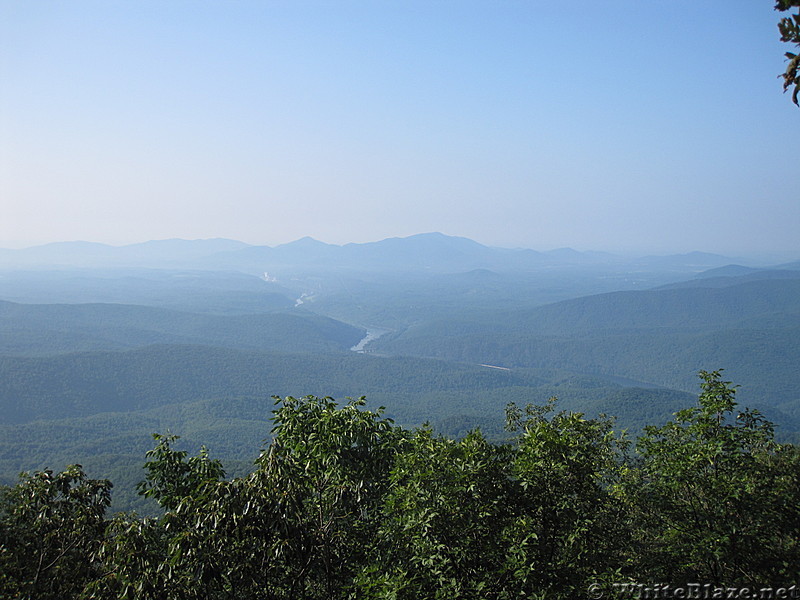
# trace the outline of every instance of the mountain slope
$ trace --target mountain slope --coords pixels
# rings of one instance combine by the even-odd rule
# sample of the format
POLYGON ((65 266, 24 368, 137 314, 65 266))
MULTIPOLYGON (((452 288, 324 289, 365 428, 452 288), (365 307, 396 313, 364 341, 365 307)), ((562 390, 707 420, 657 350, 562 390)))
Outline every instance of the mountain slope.
POLYGON ((724 288, 697 288, 604 294, 566 301, 529 310, 488 313, 481 319, 453 319, 421 324, 376 340, 369 345, 373 351, 387 354, 425 356, 476 363, 486 363, 509 367, 562 368, 578 372, 627 377, 689 392, 694 387, 697 370, 725 367, 728 376, 743 387, 741 396, 754 405, 772 407, 791 416, 800 416, 800 331, 800 279, 752 281, 724 288))
POLYGON ((365 335, 364 330, 324 317, 301 311, 225 316, 189 313, 151 307, 115 304, 66 304, 44 305, 22 304, 0 301, 0 353, 30 355, 93 350, 114 350, 140 347, 155 344, 187 344, 212 345, 244 349, 258 349, 303 352, 326 352, 347 351, 365 335))
POLYGON ((248 247, 245 243, 233 240, 219 238, 204 240, 187 240, 179 239, 157 240, 121 246, 79 241, 75 242, 59 242, 15 250, 0 249, 0 267, 11 267, 16 268, 47 265, 52 266, 93 268, 114 266, 118 267, 129 266, 162 268, 166 266, 173 266, 221 252, 248 247))
POLYGON ((119 268, 76 269, 71 268, 58 270, 44 269, 0 272, 0 299, 25 303, 102 303, 137 304, 198 312, 225 314, 266 312, 289 308, 294 305, 295 293, 273 282, 266 281, 262 278, 235 272, 193 271, 161 269, 119 268))

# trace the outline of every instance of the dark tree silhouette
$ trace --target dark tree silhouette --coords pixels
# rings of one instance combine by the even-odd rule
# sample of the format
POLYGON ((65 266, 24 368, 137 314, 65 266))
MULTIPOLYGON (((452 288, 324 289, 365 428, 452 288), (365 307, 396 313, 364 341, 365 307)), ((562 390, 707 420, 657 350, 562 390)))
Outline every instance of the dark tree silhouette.
MULTIPOLYGON (((800 102, 798 98, 798 93, 800 93, 800 55, 792 52, 786 52, 785 55, 788 60, 788 65, 786 71, 781 76, 784 80, 784 92, 794 85, 794 90, 792 96, 792 100, 796 105, 800 106, 800 102)), ((800 48, 800 9, 798 12, 782 18, 778 25, 781 36, 781 41, 792 44, 800 48)), ((774 10, 783 11, 790 11, 794 8, 800 8, 800 0, 777 0, 774 10)))

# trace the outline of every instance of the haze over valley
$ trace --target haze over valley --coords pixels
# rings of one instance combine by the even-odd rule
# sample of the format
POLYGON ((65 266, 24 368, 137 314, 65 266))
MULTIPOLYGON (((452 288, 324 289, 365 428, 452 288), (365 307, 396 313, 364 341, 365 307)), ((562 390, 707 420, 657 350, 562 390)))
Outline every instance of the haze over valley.
POLYGON ((270 248, 228 240, 164 240, 125 246, 69 242, 0 252, 0 474, 10 484, 18 472, 81 462, 93 475, 114 478, 116 506, 148 509, 133 491, 152 432, 174 432, 190 450, 206 444, 216 456, 244 470, 268 436, 272 395, 366 397, 370 407, 386 406, 388 415, 407 427, 430 421, 439 432, 458 437, 475 427, 500 440, 506 403, 542 403, 555 395, 563 408, 618 416, 619 425, 633 429, 664 422, 696 394, 698 370, 724 368, 726 377, 740 385, 739 400, 775 421, 782 439, 796 439, 800 430, 800 379, 796 367, 800 353, 800 261, 776 264, 704 253, 633 257, 565 249, 547 252, 489 247, 465 238, 429 233, 362 244, 332 245, 306 238, 270 248))
POLYGON ((800 206, 796 173, 800 95, 800 0, 618 1, 587 7, 553 2, 315 0, 225 1, 4 0, 0 10, 0 597, 68 600, 311 599, 479 600, 650 597, 796 597, 800 559, 800 206))

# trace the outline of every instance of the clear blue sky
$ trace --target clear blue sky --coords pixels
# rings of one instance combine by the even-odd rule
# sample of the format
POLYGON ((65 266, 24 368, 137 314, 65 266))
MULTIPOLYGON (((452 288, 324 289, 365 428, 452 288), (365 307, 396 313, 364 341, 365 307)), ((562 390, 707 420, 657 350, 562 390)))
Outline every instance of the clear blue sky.
POLYGON ((772 0, 609 0, 600 4, 532 0, 214 1, 4 0, 0 8, 0 243, 12 244, 81 239, 119 244, 162 238, 226 237, 272 246, 308 235, 334 244, 435 231, 465 236, 490 245, 665 253, 703 250, 737 255, 770 252, 800 256, 800 189, 797 184, 800 112, 782 92, 779 77, 785 66, 772 0))

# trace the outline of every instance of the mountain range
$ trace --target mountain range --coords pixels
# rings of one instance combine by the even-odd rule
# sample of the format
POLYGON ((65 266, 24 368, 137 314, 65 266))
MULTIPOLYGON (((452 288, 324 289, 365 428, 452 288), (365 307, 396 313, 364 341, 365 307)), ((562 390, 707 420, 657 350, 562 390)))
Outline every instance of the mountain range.
POLYGON ((500 441, 507 402, 540 404, 557 395, 561 407, 590 414, 611 413, 632 430, 663 422, 697 395, 697 371, 722 369, 739 387, 738 398, 776 423, 782 439, 800 438, 800 262, 769 264, 699 252, 661 256, 628 257, 563 248, 545 252, 491 247, 463 238, 431 233, 360 244, 333 245, 306 238, 273 247, 250 245, 232 240, 162 240, 124 246, 67 241, 19 250, 0 250, 0 482, 11 482, 20 469, 58 468, 73 461, 86 465, 94 476, 112 477, 117 484, 115 507, 148 510, 134 490, 151 433, 177 433, 190 448, 204 444, 236 470, 253 458, 252 449, 269 436, 270 395, 367 396, 370 406, 385 405, 388 415, 409 426, 429 421, 445 435, 460 436, 476 426, 500 441))
POLYGON ((629 258, 598 252, 580 252, 567 248, 543 252, 526 249, 513 249, 490 247, 466 238, 434 233, 425 233, 402 238, 390 238, 374 242, 339 245, 323 243, 308 237, 274 247, 251 245, 227 239, 191 240, 160 240, 122 246, 115 246, 86 242, 62 242, 22 249, 0 249, 0 268, 61 267, 132 267, 235 270, 261 275, 265 270, 298 267, 374 270, 413 270, 422 269, 440 272, 481 268, 505 271, 534 270, 556 266, 577 265, 623 265, 640 268, 677 269, 696 272, 729 264, 738 260, 718 255, 698 252, 683 254, 629 258))

